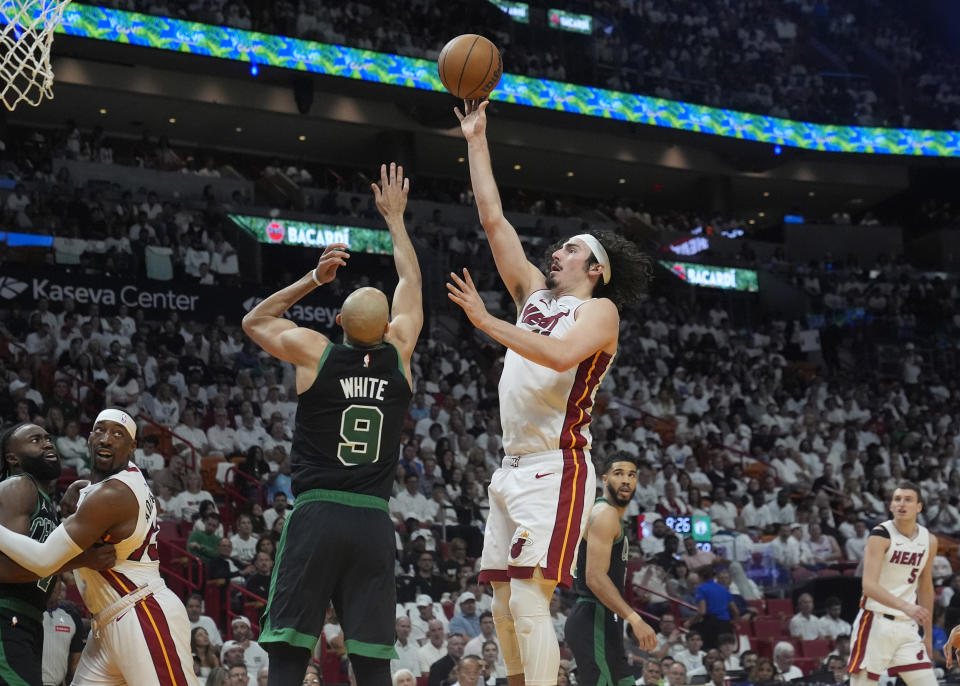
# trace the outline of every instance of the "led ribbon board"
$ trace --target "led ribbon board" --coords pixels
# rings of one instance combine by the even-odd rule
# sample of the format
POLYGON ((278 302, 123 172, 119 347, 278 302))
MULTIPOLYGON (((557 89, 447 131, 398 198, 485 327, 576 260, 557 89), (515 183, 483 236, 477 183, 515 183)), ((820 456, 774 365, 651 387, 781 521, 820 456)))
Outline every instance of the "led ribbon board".
POLYGON ((392 254, 392 242, 389 232, 380 230, 359 227, 325 224, 255 216, 229 214, 229 218, 247 233, 261 243, 277 245, 300 246, 313 248, 325 246, 332 243, 345 243, 350 251, 385 254, 392 254))
MULTIPOLYGON (((944 157, 960 157, 960 132, 825 125, 789 120, 505 73, 491 99, 527 106, 681 130, 820 151, 944 157)), ((57 31, 71 35, 225 59, 440 92, 444 91, 434 62, 341 46, 81 4, 71 3, 65 10, 63 25, 57 31)))
POLYGON ((660 264, 669 270, 677 277, 694 285, 722 289, 755 292, 759 291, 757 271, 752 270, 679 262, 670 262, 660 260, 660 264))

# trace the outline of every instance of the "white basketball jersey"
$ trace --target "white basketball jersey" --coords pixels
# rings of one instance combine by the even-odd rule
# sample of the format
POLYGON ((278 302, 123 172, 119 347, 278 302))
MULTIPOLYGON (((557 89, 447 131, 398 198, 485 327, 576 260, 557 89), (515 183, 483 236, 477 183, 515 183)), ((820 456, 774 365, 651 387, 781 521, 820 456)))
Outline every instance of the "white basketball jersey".
MULTIPOLYGON (((917 587, 922 570, 928 561, 930 535, 925 527, 917 525, 917 534, 912 540, 899 532, 891 519, 879 524, 890 534, 890 544, 885 554, 879 578, 879 584, 893 595, 910 603, 917 603, 917 587)), ((886 606, 871 598, 864 597, 860 605, 865 609, 883 614, 906 616, 902 611, 886 606)))
MULTIPOLYGON (((558 372, 530 361, 511 350, 507 350, 499 386, 504 451, 507 456, 518 456, 559 449, 590 448, 592 439, 589 431, 590 413, 598 387, 614 356, 602 351, 597 352, 567 371, 558 372)), ((548 289, 532 293, 521 309, 516 325, 520 328, 561 340, 574 324, 576 309, 586 301, 572 296, 554 297, 548 289)))
POLYGON ((157 511, 155 499, 143 475, 133 462, 129 462, 126 468, 96 484, 92 484, 81 490, 78 503, 82 503, 85 497, 109 481, 120 481, 132 491, 139 504, 139 510, 136 528, 131 536, 120 541, 104 540, 115 545, 117 562, 113 568, 97 571, 81 567, 74 572, 81 595, 91 614, 99 613, 115 601, 142 586, 160 579, 156 540, 159 529, 157 525, 157 511))

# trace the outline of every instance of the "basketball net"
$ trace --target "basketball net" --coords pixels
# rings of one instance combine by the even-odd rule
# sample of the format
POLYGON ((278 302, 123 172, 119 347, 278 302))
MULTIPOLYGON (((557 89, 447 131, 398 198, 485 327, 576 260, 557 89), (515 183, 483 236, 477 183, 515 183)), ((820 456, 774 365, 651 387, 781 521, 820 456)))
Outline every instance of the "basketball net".
POLYGON ((35 107, 45 98, 53 99, 52 89, 54 77, 50 61, 50 53, 55 29, 61 22, 64 9, 70 0, 0 0, 0 90, 0 99, 8 110, 12 110, 22 101, 35 107))

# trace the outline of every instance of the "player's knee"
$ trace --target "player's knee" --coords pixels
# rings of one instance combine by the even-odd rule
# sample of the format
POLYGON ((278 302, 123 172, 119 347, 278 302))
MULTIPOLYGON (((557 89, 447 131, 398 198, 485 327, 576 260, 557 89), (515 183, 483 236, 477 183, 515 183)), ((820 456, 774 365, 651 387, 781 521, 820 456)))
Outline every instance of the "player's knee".
POLYGON ((510 611, 517 625, 517 631, 521 631, 520 625, 521 620, 544 616, 549 617, 549 599, 544 593, 539 583, 532 579, 512 579, 510 586, 510 596, 509 603, 510 611))

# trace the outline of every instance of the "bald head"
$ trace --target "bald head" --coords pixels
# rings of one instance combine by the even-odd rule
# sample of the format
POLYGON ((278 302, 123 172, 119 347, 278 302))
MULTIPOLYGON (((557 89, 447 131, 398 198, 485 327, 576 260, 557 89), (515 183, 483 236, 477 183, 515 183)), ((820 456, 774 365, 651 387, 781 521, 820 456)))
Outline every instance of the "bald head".
POLYGON ((348 342, 364 345, 374 345, 381 342, 387 329, 389 318, 389 305, 385 294, 378 289, 370 287, 364 287, 356 290, 347 297, 337 318, 338 322, 344 330, 348 342))

